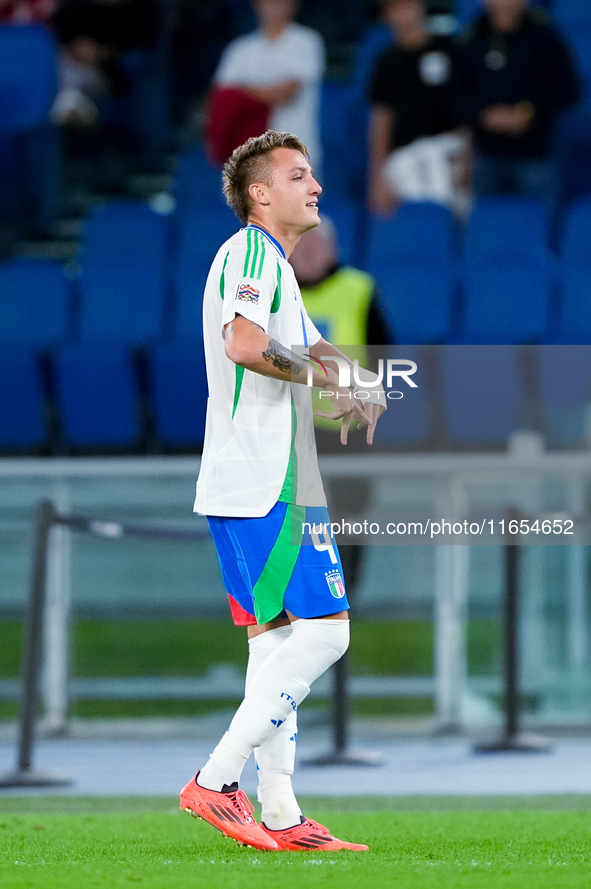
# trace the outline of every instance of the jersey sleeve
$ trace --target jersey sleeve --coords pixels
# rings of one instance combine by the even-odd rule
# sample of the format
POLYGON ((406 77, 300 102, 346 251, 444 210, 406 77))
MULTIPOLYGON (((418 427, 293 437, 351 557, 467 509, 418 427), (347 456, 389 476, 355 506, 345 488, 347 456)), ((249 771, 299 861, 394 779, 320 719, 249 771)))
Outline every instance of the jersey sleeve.
POLYGON ((222 329, 238 314, 252 321, 267 333, 274 295, 277 285, 276 262, 270 261, 269 251, 265 244, 265 237, 254 229, 247 229, 244 238, 230 250, 225 261, 220 283, 220 291, 223 297, 222 329))
POLYGON ((310 318, 305 308, 303 312, 304 318, 304 322, 308 346, 312 346, 319 342, 322 337, 321 333, 319 331, 310 318))

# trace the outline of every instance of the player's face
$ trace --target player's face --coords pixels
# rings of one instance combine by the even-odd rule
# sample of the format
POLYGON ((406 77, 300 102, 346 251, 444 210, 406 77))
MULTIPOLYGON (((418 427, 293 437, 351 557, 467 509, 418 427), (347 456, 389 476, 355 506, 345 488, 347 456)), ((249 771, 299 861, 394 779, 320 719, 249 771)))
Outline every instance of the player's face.
POLYGON ((277 148, 273 153, 273 170, 272 183, 268 188, 269 209, 274 221, 281 226, 303 233, 319 224, 318 197, 322 190, 318 182, 314 179, 310 165, 306 159, 299 151, 286 148, 277 148))

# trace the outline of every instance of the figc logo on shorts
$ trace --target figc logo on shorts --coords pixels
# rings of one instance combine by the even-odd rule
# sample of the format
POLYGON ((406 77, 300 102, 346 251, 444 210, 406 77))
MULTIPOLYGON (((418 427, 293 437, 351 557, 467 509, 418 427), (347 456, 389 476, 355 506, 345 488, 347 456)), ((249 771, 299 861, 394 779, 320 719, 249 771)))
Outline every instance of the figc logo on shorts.
POLYGON ((237 299, 254 304, 258 304, 260 291, 248 284, 242 283, 238 288, 237 295, 237 299))
POLYGON ((345 597, 345 589, 340 572, 336 571, 325 575, 327 583, 331 592, 332 596, 338 599, 345 597))

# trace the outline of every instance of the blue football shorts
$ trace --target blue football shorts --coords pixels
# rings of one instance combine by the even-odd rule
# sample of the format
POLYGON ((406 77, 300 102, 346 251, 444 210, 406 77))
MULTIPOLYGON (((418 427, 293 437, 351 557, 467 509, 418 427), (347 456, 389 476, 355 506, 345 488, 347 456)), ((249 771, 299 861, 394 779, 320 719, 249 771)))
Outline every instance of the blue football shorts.
POLYGON ((285 616, 286 610, 300 618, 317 618, 349 609, 339 551, 330 528, 330 521, 327 507, 306 507, 278 502, 265 517, 207 517, 217 551, 224 584, 229 596, 233 619, 236 625, 264 624, 285 616))

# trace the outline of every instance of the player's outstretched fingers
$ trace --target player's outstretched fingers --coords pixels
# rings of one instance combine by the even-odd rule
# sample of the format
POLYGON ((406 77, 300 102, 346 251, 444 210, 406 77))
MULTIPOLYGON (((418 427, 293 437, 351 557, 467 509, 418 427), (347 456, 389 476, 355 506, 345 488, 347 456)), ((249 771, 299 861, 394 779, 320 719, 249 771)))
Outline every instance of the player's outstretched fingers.
POLYGON ((370 423, 367 424, 363 422, 358 424, 358 429, 361 429, 367 426, 367 432, 366 439, 368 444, 372 446, 378 419, 384 411, 384 407, 382 405, 370 403, 366 405, 366 409, 370 413, 372 418, 370 423))
POLYGON ((353 418, 353 412, 351 411, 342 418, 340 434, 340 440, 342 445, 346 445, 348 440, 348 435, 350 427, 351 422, 353 418))

